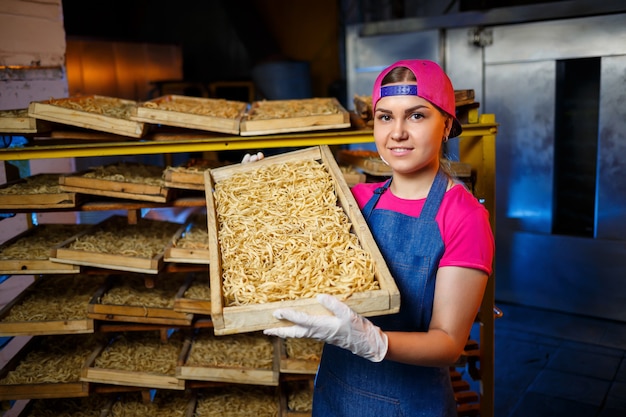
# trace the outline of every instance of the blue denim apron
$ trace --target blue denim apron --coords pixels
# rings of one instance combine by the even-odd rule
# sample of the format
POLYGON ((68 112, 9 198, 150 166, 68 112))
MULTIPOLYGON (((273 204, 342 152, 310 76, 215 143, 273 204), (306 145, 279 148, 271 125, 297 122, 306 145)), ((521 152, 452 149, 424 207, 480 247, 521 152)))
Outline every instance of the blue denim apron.
MULTIPOLYGON (((451 417, 456 416, 456 406, 448 368, 415 366, 387 360, 375 364, 346 350, 326 344, 316 378, 313 402, 313 417, 351 416, 366 417, 408 416, 451 417)), ((401 294, 401 307, 399 313, 371 318, 375 324, 388 331, 427 331, 430 323, 434 298, 435 280, 439 262, 443 254, 444 246, 435 218, 447 188, 448 177, 440 170, 436 176, 419 218, 409 216, 389 210, 373 210, 381 195, 388 190, 391 179, 378 189, 363 209, 363 213, 401 294)))

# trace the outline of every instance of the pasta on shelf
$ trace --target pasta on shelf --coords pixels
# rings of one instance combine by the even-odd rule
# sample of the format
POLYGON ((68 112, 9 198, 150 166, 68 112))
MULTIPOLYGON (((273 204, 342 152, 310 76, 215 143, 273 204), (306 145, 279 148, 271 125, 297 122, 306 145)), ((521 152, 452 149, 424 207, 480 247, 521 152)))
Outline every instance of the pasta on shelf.
POLYGON ((273 351, 274 347, 269 337, 257 333, 222 336, 214 336, 211 332, 205 331, 198 334, 194 340, 189 355, 185 364, 187 366, 206 367, 230 367, 245 368, 272 369, 274 356, 273 351))
POLYGON ((279 413, 279 403, 278 396, 275 389, 270 387, 240 386, 233 385, 228 386, 206 389, 199 394, 196 406, 195 415, 197 417, 213 416, 230 417, 278 417, 279 413))
POLYGON ((186 416, 190 400, 186 394, 175 391, 158 390, 154 396, 153 400, 147 403, 143 401, 141 393, 134 392, 132 393, 124 393, 111 407, 110 413, 107 416, 112 417, 144 416, 155 417, 182 417, 186 416))
POLYGON ((9 372, 4 379, 0 380, 0 385, 35 384, 76 382, 80 380, 82 366, 97 344, 97 338, 93 335, 74 335, 70 336, 40 336, 39 343, 29 351, 15 369, 9 372))
POLYGON ((75 320, 87 318, 88 305, 91 298, 104 281, 104 277, 100 276, 74 275, 66 275, 62 276, 47 276, 42 278, 27 289, 24 297, 8 311, 6 315, 0 318, 0 322, 21 322, 75 320))
POLYGON ((117 338, 95 359, 94 367, 135 372, 147 372, 168 375, 175 375, 177 360, 183 344, 182 336, 178 330, 165 343, 161 340, 157 332, 134 332, 122 334, 117 338))

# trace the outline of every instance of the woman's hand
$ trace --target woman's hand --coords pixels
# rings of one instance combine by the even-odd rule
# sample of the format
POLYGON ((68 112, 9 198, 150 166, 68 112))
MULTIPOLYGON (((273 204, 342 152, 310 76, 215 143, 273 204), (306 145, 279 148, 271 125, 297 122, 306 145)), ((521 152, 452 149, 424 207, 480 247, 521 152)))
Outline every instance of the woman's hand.
POLYGON ((274 317, 292 322, 295 326, 266 329, 263 334, 288 338, 311 338, 341 347, 373 362, 381 362, 387 353, 388 345, 387 335, 370 321, 354 312, 351 308, 334 297, 327 294, 319 294, 316 299, 334 315, 329 316, 319 315, 311 315, 291 309, 279 309, 274 312, 274 317))

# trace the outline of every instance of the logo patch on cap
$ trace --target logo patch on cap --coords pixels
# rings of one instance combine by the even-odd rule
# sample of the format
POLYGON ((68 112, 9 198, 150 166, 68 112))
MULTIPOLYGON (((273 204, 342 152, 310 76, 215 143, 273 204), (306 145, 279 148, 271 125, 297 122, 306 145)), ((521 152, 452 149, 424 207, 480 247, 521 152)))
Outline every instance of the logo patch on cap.
POLYGON ((413 84, 408 84, 406 85, 394 85, 382 86, 380 89, 380 97, 403 95, 413 95, 417 96, 418 92, 417 85, 413 84))

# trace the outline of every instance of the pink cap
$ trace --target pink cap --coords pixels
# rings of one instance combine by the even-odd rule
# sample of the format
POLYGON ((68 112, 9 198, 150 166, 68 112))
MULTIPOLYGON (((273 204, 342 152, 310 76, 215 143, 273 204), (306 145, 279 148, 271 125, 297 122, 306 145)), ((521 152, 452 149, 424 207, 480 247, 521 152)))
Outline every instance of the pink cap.
POLYGON ((449 137, 455 137, 462 133, 462 129, 461 125, 456 117, 455 96, 454 90, 451 82, 449 78, 438 64, 432 61, 424 60, 400 60, 383 70, 378 76, 374 84, 372 95, 372 106, 375 111, 377 102, 383 97, 393 95, 416 95, 430 102, 445 112, 453 118, 453 125, 449 137), (417 88, 406 86, 389 87, 381 86, 382 81, 387 74, 393 69, 398 67, 406 67, 412 71, 416 78, 417 82, 417 88))

